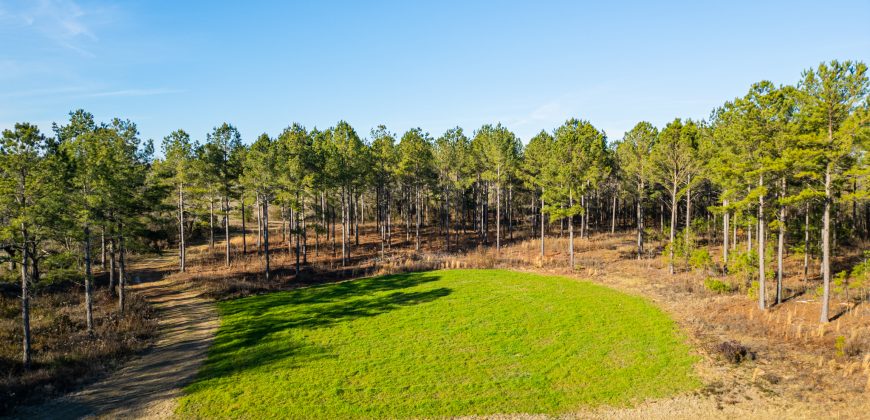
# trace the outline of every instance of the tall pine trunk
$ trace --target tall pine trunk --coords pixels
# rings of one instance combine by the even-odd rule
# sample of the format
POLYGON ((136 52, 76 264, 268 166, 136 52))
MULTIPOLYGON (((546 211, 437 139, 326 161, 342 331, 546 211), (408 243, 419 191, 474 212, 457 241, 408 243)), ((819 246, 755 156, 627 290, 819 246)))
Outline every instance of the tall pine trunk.
POLYGON ((574 219, 573 210, 573 191, 569 186, 569 208, 572 209, 569 213, 568 221, 569 239, 569 268, 572 272, 575 267, 574 242, 573 217, 574 219))
POLYGON ((341 198, 342 223, 342 227, 341 231, 342 235, 342 245, 341 243, 342 251, 342 266, 346 266, 347 262, 347 236, 348 231, 347 229, 348 225, 347 220, 347 207, 346 192, 346 188, 342 187, 341 198))
POLYGON ((92 276, 91 245, 91 233, 90 228, 87 224, 84 229, 85 264, 85 277, 84 281, 85 289, 86 326, 88 334, 93 334, 94 329, 93 316, 93 305, 92 286, 93 280, 92 276))
POLYGON ((637 254, 638 260, 642 258, 644 251, 644 217, 643 213, 644 183, 640 181, 639 185, 639 189, 636 213, 637 211, 637 254))
MULTIPOLYGON (((225 265, 228 266, 230 265, 230 244, 231 236, 230 238, 229 215, 230 206, 229 201, 229 196, 225 196, 224 201, 225 201, 224 216, 225 238, 225 265)), ((268 226, 265 227, 268 229, 268 226)))
POLYGON ((242 235, 243 249, 243 256, 247 255, 247 240, 246 217, 246 205, 244 199, 244 195, 240 196, 241 218, 242 235))
POLYGON ((119 302, 118 300, 119 313, 123 315, 125 307, 125 299, 126 275, 125 256, 126 250, 123 232, 121 224, 119 222, 119 265, 118 294, 119 302))
POLYGON ((543 192, 541 198, 541 204, 540 215, 541 219, 540 236, 540 251, 541 263, 543 266, 545 254, 545 212, 544 214, 545 201, 543 197, 543 192))
MULTIPOLYGON (((690 250, 691 230, 691 210, 692 206, 691 195, 691 188, 688 186, 686 194, 686 222, 684 236, 684 244, 687 254, 687 259, 690 250)), ((691 184, 691 176, 688 180, 688 183, 691 184)))
POLYGON ((832 164, 828 163, 826 167, 825 176, 825 195, 823 219, 822 234, 822 264, 823 286, 823 298, 820 316, 820 322, 824 323, 829 322, 830 279, 831 275, 830 270, 830 215, 832 199, 831 177, 832 164))
POLYGON ((496 183, 496 199, 497 203, 496 208, 496 250, 498 254, 500 251, 500 246, 501 224, 501 206, 500 208, 501 200, 501 196, 500 173, 500 168, 497 170, 499 182, 496 183))
POLYGON ((109 242, 109 282, 109 289, 110 293, 114 294, 116 292, 115 287, 115 276, 117 268, 116 265, 116 242, 114 237, 110 235, 109 242))
POLYGON ((723 269, 727 274, 728 268, 728 264, 729 238, 730 232, 729 228, 730 218, 730 211, 728 210, 728 206, 729 202, 728 199, 723 199, 723 208, 725 209, 723 215, 723 269))
POLYGON ((780 195, 778 229, 777 260, 777 279, 775 300, 777 305, 782 304, 782 296, 783 274, 784 266, 783 262, 785 241, 785 226, 786 210, 782 200, 785 198, 786 192, 786 181, 783 177, 780 181, 780 195))
MULTIPOLYGON (((760 310, 766 310, 766 294, 765 251, 765 227, 764 204, 764 194, 759 194, 758 221, 758 236, 757 240, 758 244, 758 257, 759 279, 758 300, 760 310)), ((763 175, 759 177, 758 187, 763 187, 763 175)))
POLYGON ((179 257, 180 271, 185 273, 186 259, 185 237, 184 226, 184 204, 183 183, 179 183, 179 188, 179 257))
POLYGON ((803 273, 803 277, 804 281, 808 281, 808 275, 810 252, 810 236, 809 232, 810 220, 810 204, 808 201, 805 205, 805 215, 804 238, 804 254, 803 273))
POLYGON ((307 231, 306 227, 305 204, 305 200, 304 195, 300 201, 300 215, 301 223, 300 232, 302 239, 302 263, 307 265, 307 231))
POLYGON ((23 241, 21 267, 21 289, 22 319, 23 340, 22 343, 22 361, 25 369, 29 369, 31 362, 31 340, 30 317, 30 302, 29 283, 27 273, 28 257, 28 234, 24 222, 21 222, 21 228, 23 241))
POLYGON ((104 225, 101 229, 101 258, 100 263, 102 270, 106 270, 106 257, 107 257, 105 228, 104 225))
POLYGON ((263 221, 266 227, 263 232, 264 234, 264 241, 263 239, 265 262, 265 279, 267 282, 270 281, 270 263, 269 240, 268 217, 268 197, 263 197, 262 202, 263 207, 262 211, 263 217, 263 221))
POLYGON ((668 271, 672 276, 675 272, 674 266, 675 250, 675 235, 677 211, 677 181, 675 176, 673 183, 671 193, 671 216, 669 238, 670 243, 669 258, 668 271))
POLYGON ((355 246, 359 246, 359 225, 364 213, 360 205, 359 195, 354 190, 354 203, 353 207, 354 211, 353 213, 354 227, 354 237, 355 235, 354 244, 355 246))
POLYGON ((416 217, 415 228, 415 251, 418 252, 420 251, 420 236, 421 214, 421 206, 422 200, 420 190, 418 185, 415 185, 415 213, 416 217))
POLYGON ((614 192, 614 196, 612 198, 611 219, 611 235, 615 234, 616 221, 617 207, 617 198, 614 192))
POLYGON ((262 239, 263 235, 262 228, 262 200, 258 191, 257 194, 256 200, 257 214, 257 236, 256 245, 257 249, 256 253, 258 256, 261 254, 262 246, 262 239))
MULTIPOLYGON (((292 233, 295 238, 295 274, 298 276, 300 269, 300 233, 299 228, 300 224, 299 219, 299 211, 294 211, 293 214, 292 230, 291 228, 292 233)), ((296 197, 296 201, 299 202, 299 195, 297 192, 296 197)))
POLYGON ((210 252, 214 251, 215 242, 214 235, 214 203, 213 197, 210 197, 210 201, 209 226, 209 244, 210 252))

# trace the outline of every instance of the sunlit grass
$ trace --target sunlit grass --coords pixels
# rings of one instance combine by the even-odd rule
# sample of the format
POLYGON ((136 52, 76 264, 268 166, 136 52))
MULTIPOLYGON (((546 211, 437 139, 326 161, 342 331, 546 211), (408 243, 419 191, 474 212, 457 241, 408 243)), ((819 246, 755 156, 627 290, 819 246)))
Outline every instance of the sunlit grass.
POLYGON ((234 300, 220 304, 222 325, 200 378, 187 388, 177 411, 181 416, 266 418, 273 417, 347 418, 352 417, 415 417, 502 413, 559 413, 602 404, 621 405, 689 390, 699 386, 691 367, 695 359, 671 319, 644 299, 576 280, 497 270, 452 270, 387 276, 234 300))

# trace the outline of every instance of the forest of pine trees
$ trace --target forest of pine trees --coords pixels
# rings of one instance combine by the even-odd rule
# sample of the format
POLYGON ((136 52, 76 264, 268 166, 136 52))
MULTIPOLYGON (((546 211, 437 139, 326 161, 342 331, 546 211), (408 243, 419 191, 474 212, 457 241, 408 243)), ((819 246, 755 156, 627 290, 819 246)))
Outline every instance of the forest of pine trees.
POLYGON ((675 119, 661 128, 641 121, 616 142, 587 120, 571 119, 524 142, 502 124, 485 125, 472 132, 455 127, 436 137, 417 127, 399 135, 380 125, 365 137, 344 120, 324 130, 293 123, 277 136, 244 137, 234 126, 223 122, 199 141, 181 129, 166 135, 157 153, 153 141, 140 139, 135 123, 125 120, 99 122, 83 109, 70 113, 69 120, 45 130, 24 122, 3 131, 0 143, 0 240, 3 281, 20 283, 23 364, 30 364, 29 290, 34 284, 64 277, 80 282, 86 297, 82 316, 93 329, 92 299, 94 270, 104 270, 123 314, 128 254, 178 249, 178 271, 186 270, 186 247, 191 243, 207 243, 229 265, 238 255, 228 239, 241 235, 243 253, 260 252, 266 263, 262 281, 270 281, 270 253, 288 251, 298 272, 315 249, 322 253, 333 240, 340 265, 350 264, 359 245, 360 225, 373 226, 380 238, 381 257, 402 242, 410 247, 462 252, 460 237, 474 235, 476 243, 497 250, 516 237, 538 238, 543 253, 548 234, 570 237, 565 264, 574 268, 574 238, 620 230, 636 231, 636 258, 664 258, 671 274, 683 269, 694 252, 714 249, 720 272, 727 272, 739 262, 753 267, 746 280, 755 284, 760 309, 782 302, 783 254, 805 254, 803 276, 819 276, 824 298, 819 320, 826 323, 831 316, 828 304, 833 278, 845 275, 833 272, 832 259, 843 249, 860 246, 870 239, 870 104, 866 64, 832 61, 804 71, 796 85, 781 86, 765 81, 753 84, 745 95, 721 104, 706 120, 675 119), (281 223, 281 242, 269 238, 269 221, 281 223), (647 245, 650 236, 663 236, 667 245, 660 249, 647 245), (269 244, 281 243, 280 250, 269 249, 269 244))

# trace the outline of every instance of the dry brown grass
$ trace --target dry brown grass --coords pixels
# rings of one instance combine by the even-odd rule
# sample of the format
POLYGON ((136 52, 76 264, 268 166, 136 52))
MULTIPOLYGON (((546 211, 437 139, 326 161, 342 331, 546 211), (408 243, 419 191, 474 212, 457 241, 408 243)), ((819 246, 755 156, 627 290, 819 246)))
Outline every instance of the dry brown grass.
MULTIPOLYGON (((170 278, 204 290, 208 296, 219 300, 366 276, 446 268, 504 268, 570 276, 592 281, 653 300, 678 322, 705 360, 698 366, 699 373, 710 386, 709 391, 699 397, 715 399, 715 407, 727 406, 738 399, 776 398, 784 404, 831 404, 865 408, 870 385, 870 305, 854 296, 835 295, 831 303, 836 319, 823 327, 818 325, 819 301, 811 292, 820 284, 817 275, 804 282, 799 257, 791 255, 786 261, 785 302, 763 312, 757 309, 756 300, 748 296, 744 280, 734 276, 719 278, 736 287, 732 293, 720 294, 707 289, 703 282, 711 273, 691 271, 682 265, 677 275, 669 276, 660 255, 662 243, 648 243, 649 258, 635 259, 633 234, 596 234, 584 239, 574 238, 576 267, 568 268, 568 238, 547 237, 545 255, 541 257, 538 239, 525 239, 518 233, 498 251, 490 247, 480 247, 472 234, 462 235, 459 248, 452 244, 450 252, 445 252, 443 238, 431 229, 424 232, 421 252, 413 252, 414 238, 407 242, 402 231, 394 232, 394 244, 383 254, 373 226, 365 226, 348 264, 342 267, 338 250, 322 236, 316 253, 313 236, 308 241, 308 261, 297 276, 294 269, 295 258, 276 229, 272 234, 272 281, 263 280, 263 257, 256 252, 253 233, 248 235, 248 253, 242 253, 241 237, 235 236, 232 242, 232 260, 229 267, 224 266, 223 246, 219 241, 213 251, 206 244, 190 247, 188 272, 172 274, 170 278), (732 365, 715 349, 733 340, 757 356, 732 365)), ((834 262, 845 266, 858 250, 851 250, 834 262)), ((710 252, 716 262, 721 254, 716 246, 710 252)), ((17 340, 11 347, 17 350, 17 340)))
POLYGON ((93 337, 85 333, 83 293, 77 285, 46 288, 35 293, 32 300, 31 323, 33 358, 31 369, 25 370, 21 361, 21 347, 22 337, 20 311, 20 301, 14 293, 0 294, 0 380, 0 414, 13 406, 65 392, 91 381, 113 370, 131 356, 147 347, 156 335, 157 323, 153 309, 140 297, 134 293, 129 294, 125 317, 117 314, 117 300, 104 289, 95 293, 94 310, 95 331, 93 337))
MULTIPOLYGON (((542 258, 538 239, 525 239, 519 234, 497 251, 491 247, 480 247, 472 234, 463 235, 460 248, 451 245, 451 252, 445 252, 443 238, 431 229, 424 233, 421 252, 413 252, 413 234, 408 242, 402 232, 395 232, 393 246, 382 255, 374 226, 366 226, 360 236, 360 245, 353 247, 352 258, 346 267, 340 264, 340 249, 334 250, 322 236, 318 254, 314 253, 313 238, 309 238, 309 261, 297 277, 294 271, 294 257, 278 234, 273 233, 273 282, 262 281, 263 258, 255 253, 250 234, 248 254, 242 255, 240 237, 233 241, 233 262, 229 268, 223 266, 223 249, 219 246, 211 253, 206 246, 195 247, 193 269, 183 275, 184 279, 207 289, 210 295, 219 299, 357 277, 434 269, 471 268, 502 268, 571 276, 596 282, 653 300, 676 320, 703 357, 698 370, 705 382, 712 385, 696 397, 713 399, 712 405, 720 410, 742 400, 776 401, 787 406, 814 404, 847 412, 865 409, 870 375, 870 305, 854 296, 834 295, 831 304, 836 320, 820 328, 818 321, 820 302, 812 293, 820 282, 817 270, 812 270, 808 282, 802 279, 802 258, 795 256, 787 257, 784 284, 786 301, 763 312, 757 309, 757 301, 749 295, 744 279, 733 277, 716 277, 734 287, 734 291, 722 295, 706 288, 703 280, 717 275, 715 269, 709 272, 691 271, 681 261, 677 275, 669 276, 661 257, 662 243, 653 241, 647 244, 649 258, 635 259, 633 234, 595 234, 583 239, 575 238, 575 269, 568 269, 568 241, 566 237, 546 237, 546 252, 542 258), (732 365, 717 349, 724 342, 738 342, 756 357, 732 365)), ((843 267, 860 250, 850 250, 834 262, 843 267)), ((709 251, 717 263, 722 252, 715 246, 709 251)), ((769 281, 768 296, 773 296, 773 281, 769 281)))

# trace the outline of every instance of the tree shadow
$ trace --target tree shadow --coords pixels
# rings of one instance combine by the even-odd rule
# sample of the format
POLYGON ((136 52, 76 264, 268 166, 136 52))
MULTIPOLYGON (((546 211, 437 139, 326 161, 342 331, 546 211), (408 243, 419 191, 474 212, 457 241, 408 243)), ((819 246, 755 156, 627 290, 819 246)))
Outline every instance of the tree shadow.
POLYGON ((209 352, 209 357, 190 391, 196 392, 201 382, 233 375, 243 371, 268 365, 280 361, 291 361, 291 368, 323 358, 337 357, 330 349, 290 338, 284 332, 325 328, 359 319, 373 317, 398 309, 434 301, 452 293, 451 289, 442 287, 421 291, 404 291, 400 290, 439 280, 439 276, 429 273, 408 273, 305 288, 240 299, 224 304, 221 310, 222 317, 233 318, 233 329, 220 331, 209 352))

